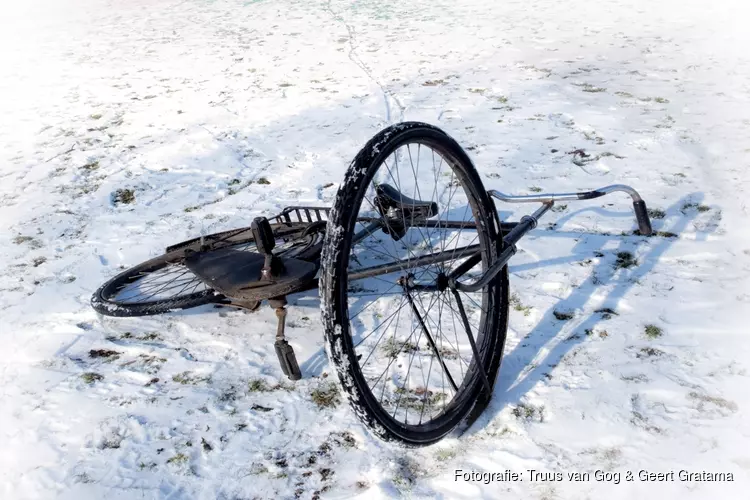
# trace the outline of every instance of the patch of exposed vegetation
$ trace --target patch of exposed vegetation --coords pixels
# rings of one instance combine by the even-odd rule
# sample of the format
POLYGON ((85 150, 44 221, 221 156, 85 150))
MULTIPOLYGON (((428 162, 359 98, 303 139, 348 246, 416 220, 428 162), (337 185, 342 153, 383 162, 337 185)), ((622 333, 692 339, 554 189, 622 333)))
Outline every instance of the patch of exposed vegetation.
POLYGON ((47 258, 42 256, 41 256, 33 259, 32 262, 33 267, 38 267, 46 262, 47 262, 47 258))
POLYGON ((537 193, 542 191, 542 188, 537 186, 531 186, 530 188, 529 186, 529 191, 537 193))
POLYGON ((402 341, 397 340, 390 336, 380 347, 387 358, 396 358, 401 353, 410 353, 419 350, 418 346, 408 340, 402 341))
POLYGON ((614 266, 616 270, 621 268, 626 269, 637 265, 637 261, 632 253, 627 251, 617 252, 616 256, 617 258, 614 266))
POLYGON ((31 248, 39 248, 42 246, 34 237, 28 236, 20 235, 13 238, 13 244, 20 245, 24 243, 30 243, 31 248))
MULTIPOLYGON (((613 156, 617 157, 618 156, 607 152, 607 154, 603 153, 594 156, 588 155, 582 157, 577 159, 574 156, 573 163, 581 166, 586 163, 597 161, 601 158, 607 156, 613 156)), ((581 131, 586 139, 587 140, 595 142, 597 145, 601 145, 606 142, 603 137, 600 136, 595 132, 581 131)))
POLYGON ((664 354, 664 352, 658 349, 651 347, 646 347, 640 349, 636 356, 639 359, 643 358, 656 357, 660 356, 664 354))
POLYGON ((721 408, 734 412, 738 410, 737 404, 724 398, 700 393, 693 391, 687 395, 689 398, 698 402, 698 409, 703 409, 706 403, 709 403, 721 408))
POLYGON ((601 308, 594 311, 594 312, 602 315, 602 319, 608 320, 609 318, 610 320, 612 316, 615 316, 619 314, 611 308, 601 308))
POLYGON ((111 336, 106 339, 110 341, 125 340, 149 341, 160 340, 160 335, 155 332, 150 332, 140 335, 134 335, 131 331, 126 331, 118 337, 111 336))
POLYGON ((545 409, 543 405, 537 406, 525 403, 520 403, 512 410, 512 414, 518 419, 527 421, 534 420, 540 422, 544 422, 545 413, 545 409))
POLYGON ((582 91, 590 93, 595 93, 606 92, 607 89, 603 87, 599 87, 592 85, 588 83, 585 83, 581 84, 573 84, 581 88, 582 91))
POLYGON ((408 389, 405 387, 400 387, 393 391, 397 396, 391 406, 401 408, 419 411, 435 407, 440 403, 445 401, 447 395, 443 392, 435 392, 423 387, 418 387, 414 389, 408 389))
POLYGON ((693 203, 686 203, 682 206, 681 211, 685 215, 688 210, 695 209, 699 212, 703 213, 711 210, 711 207, 703 204, 693 203))
POLYGON ((667 238, 677 238, 678 234, 672 232, 666 231, 657 231, 651 235, 654 235, 652 236, 667 238))
POLYGON ((554 205, 551 210, 554 212, 561 212, 565 211, 568 207, 568 205, 566 204, 561 204, 559 205, 554 205))
POLYGON ((442 85, 446 84, 445 80, 441 79, 437 79, 435 80, 428 80, 422 83, 423 86, 435 86, 442 85))
POLYGON ((644 332, 646 336, 650 339, 655 339, 660 337, 664 334, 661 328, 653 324, 649 324, 645 326, 644 332))
POLYGON ((248 382, 248 391, 252 393, 257 392, 271 392, 273 389, 269 386, 265 380, 259 379, 253 379, 248 382))
POLYGON ((256 184, 267 185, 271 184, 269 180, 265 177, 259 177, 255 182, 256 184))
POLYGON ((182 453, 179 453, 174 456, 170 458, 165 462, 169 464, 182 465, 187 463, 189 459, 188 456, 182 453))
POLYGON ((585 329, 584 332, 586 335, 590 337, 596 334, 601 338, 603 339, 608 337, 609 336, 608 331, 604 330, 585 329))
POLYGON ((103 358, 109 360, 114 360, 118 359, 121 353, 117 351, 105 349, 93 349, 89 351, 89 357, 94 358, 103 358))
POLYGON ((574 317, 574 313, 571 311, 562 311, 554 310, 553 312, 553 316, 558 320, 562 321, 566 321, 571 319, 574 317))
POLYGON ((333 382, 328 382, 322 383, 315 389, 311 393, 311 398, 314 403, 321 408, 325 408, 337 406, 340 402, 340 394, 338 386, 333 382))
POLYGON ((131 369, 151 374, 156 374, 161 368, 164 363, 166 363, 167 359, 163 357, 159 357, 142 353, 137 356, 139 357, 121 364, 122 367, 128 367, 131 369))
POLYGON ((80 376, 83 381, 88 384, 92 384, 96 382, 100 381, 104 379, 104 376, 95 372, 87 372, 85 373, 84 373, 80 376))
POLYGON ((251 379, 248 383, 248 392, 270 392, 276 390, 278 386, 274 387, 270 386, 265 380, 261 379, 251 379))
POLYGON ((435 454, 435 458, 439 461, 447 461, 452 459, 456 457, 457 451, 453 448, 443 448, 438 450, 435 454))
POLYGON ((529 316, 532 309, 532 306, 524 306, 521 302, 520 297, 515 293, 510 296, 510 305, 513 306, 514 310, 518 311, 523 313, 525 317, 529 316))
POLYGON ((99 162, 98 160, 94 160, 81 166, 80 168, 89 172, 96 170, 99 168, 99 162))
POLYGON ((396 469, 393 474, 392 481, 394 486, 401 492, 403 496, 410 496, 410 493, 414 485, 420 477, 423 477, 427 474, 418 461, 405 457, 397 459, 396 465, 396 469))
POLYGON ((172 380, 183 385, 195 385, 202 382, 210 382, 210 376, 199 376, 194 374, 190 371, 186 371, 181 373, 177 374, 172 377, 172 380))
POLYGON ((112 195, 112 202, 117 205, 118 204, 132 204, 135 200, 135 192, 131 189, 127 188, 123 189, 122 188, 116 190, 112 195))
POLYGON ((664 210, 657 208, 650 208, 647 210, 648 216, 652 219, 662 219, 666 216, 666 212, 664 210))

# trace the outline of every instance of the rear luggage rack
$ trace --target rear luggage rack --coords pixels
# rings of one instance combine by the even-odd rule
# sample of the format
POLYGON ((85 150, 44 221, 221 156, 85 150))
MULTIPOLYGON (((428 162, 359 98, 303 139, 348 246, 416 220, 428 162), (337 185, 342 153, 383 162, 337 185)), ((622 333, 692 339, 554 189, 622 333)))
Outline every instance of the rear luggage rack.
POLYGON ((290 206, 283 209, 280 214, 270 219, 271 223, 286 224, 308 224, 316 222, 324 222, 328 220, 329 207, 297 206, 290 206))

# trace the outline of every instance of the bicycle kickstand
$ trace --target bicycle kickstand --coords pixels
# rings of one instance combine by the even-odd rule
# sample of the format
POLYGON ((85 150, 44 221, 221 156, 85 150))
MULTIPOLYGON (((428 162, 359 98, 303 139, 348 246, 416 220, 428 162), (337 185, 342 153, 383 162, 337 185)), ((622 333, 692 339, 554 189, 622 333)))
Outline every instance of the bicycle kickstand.
POLYGON ((286 306, 287 304, 286 297, 280 297, 269 300, 269 304, 274 308, 278 319, 278 323, 275 343, 274 345, 277 356, 283 372, 289 379, 295 381, 301 379, 301 372, 293 348, 285 338, 285 323, 287 312, 286 306))

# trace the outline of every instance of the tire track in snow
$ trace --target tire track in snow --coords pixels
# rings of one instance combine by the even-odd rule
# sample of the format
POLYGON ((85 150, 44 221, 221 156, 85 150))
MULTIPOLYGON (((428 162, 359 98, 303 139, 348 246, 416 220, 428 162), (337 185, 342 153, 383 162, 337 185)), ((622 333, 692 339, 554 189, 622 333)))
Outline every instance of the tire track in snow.
POLYGON ((348 57, 355 65, 359 67, 372 82, 378 86, 383 96, 385 107, 386 120, 387 124, 393 124, 393 119, 391 105, 389 99, 393 100, 398 108, 399 112, 399 121, 404 121, 406 108, 392 91, 390 90, 375 77, 370 69, 356 51, 357 47, 356 40, 356 32, 352 26, 339 14, 334 11, 331 6, 331 0, 327 0, 324 9, 331 14, 333 20, 342 24, 347 30, 349 36, 348 39, 349 50, 348 57))

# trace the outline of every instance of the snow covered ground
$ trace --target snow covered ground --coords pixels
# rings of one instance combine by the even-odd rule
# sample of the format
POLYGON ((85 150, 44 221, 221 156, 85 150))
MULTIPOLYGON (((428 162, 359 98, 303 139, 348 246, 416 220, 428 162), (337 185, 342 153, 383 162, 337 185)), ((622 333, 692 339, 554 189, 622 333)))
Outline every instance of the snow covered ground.
MULTIPOLYGON (((183 0, 31 0, 3 3, 0 28, 0 499, 219 498, 386 498, 396 496, 460 498, 747 498, 750 472, 750 372, 747 319, 750 314, 750 235, 746 197, 750 194, 750 64, 746 1, 661 0, 357 1, 183 0), (523 243, 511 266, 513 298, 508 345, 492 405, 466 433, 425 449, 404 450, 373 440, 343 403, 320 408, 310 395, 334 378, 324 354, 316 293, 294 297, 288 334, 302 365, 303 381, 284 381, 272 347, 275 317, 268 307, 255 313, 206 307, 160 317, 128 319, 99 318, 87 304, 92 291, 120 269, 160 253, 166 245, 198 234, 241 226, 292 203, 329 204, 350 160, 377 130, 403 119, 428 121, 445 129, 470 152, 487 186, 504 192, 567 191, 624 182, 636 186, 653 210, 656 238, 637 237, 628 197, 563 206, 523 243), (455 481, 455 470, 522 473, 517 482, 455 481), (733 482, 680 481, 678 471, 732 473, 733 482), (639 471, 675 472, 674 481, 642 482, 639 471), (573 165, 569 152, 581 147, 592 155, 584 166, 573 165), (596 481, 595 470, 622 473, 621 481, 596 481), (133 189, 132 203, 113 203, 117 189, 133 189), (588 482, 569 481, 573 472, 591 472, 588 482), (619 253, 630 252, 638 263, 628 267, 619 253), (554 474, 532 477, 531 470, 554 474)), ((504 218, 523 214, 503 206, 504 218)))

